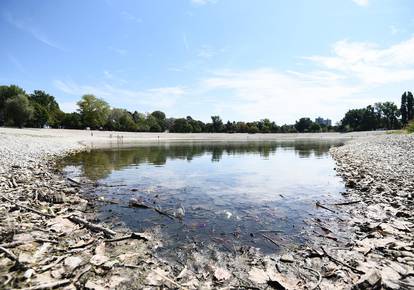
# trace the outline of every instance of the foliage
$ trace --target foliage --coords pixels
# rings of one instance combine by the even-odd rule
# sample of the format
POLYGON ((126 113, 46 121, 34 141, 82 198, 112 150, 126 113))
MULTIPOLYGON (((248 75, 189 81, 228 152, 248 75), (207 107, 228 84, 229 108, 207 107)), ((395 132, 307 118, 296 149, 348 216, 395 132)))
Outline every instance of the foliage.
POLYGON ((78 103, 78 112, 72 113, 65 113, 61 111, 55 97, 41 90, 36 90, 28 96, 22 88, 14 85, 0 87, 0 126, 5 124, 19 126, 41 127, 48 125, 54 128, 84 129, 84 128, 139 132, 158 132, 197 133, 281 133, 346 131, 359 131, 385 129, 394 130, 404 127, 411 128, 412 124, 407 125, 414 117, 414 99, 411 92, 406 92, 402 95, 400 108, 391 102, 376 103, 365 108, 353 109, 348 111, 338 125, 334 127, 316 123, 307 117, 300 118, 292 125, 285 124, 281 126, 267 118, 252 122, 228 121, 224 123, 220 116, 211 116, 211 122, 204 123, 189 116, 185 118, 168 118, 164 112, 158 110, 151 113, 143 113, 136 111, 131 112, 121 108, 112 108, 103 100, 93 95, 84 95, 78 103))
POLYGON ((12 85, 8 86, 0 86, 0 126, 5 124, 5 113, 6 115, 5 109, 6 101, 12 97, 16 96, 20 94, 26 94, 26 92, 21 88, 15 85, 12 85))
POLYGON ((61 125, 65 128, 70 129, 79 129, 83 128, 83 126, 81 116, 79 113, 75 112, 71 113, 65 113, 63 119, 62 117, 62 121, 61 125))
POLYGON ((409 123, 406 127, 407 128, 405 128, 408 133, 414 133, 414 120, 410 122, 409 123))
POLYGON ((26 122, 30 119, 33 113, 33 109, 31 105, 27 96, 21 93, 15 96, 8 98, 5 103, 5 119, 7 124, 17 126, 20 128, 24 126, 26 122))
POLYGON ((365 108, 359 109, 355 109, 349 110, 341 121, 340 130, 343 131, 365 131, 381 129, 385 129, 389 130, 398 129, 401 127, 400 123, 398 119, 400 113, 397 106, 391 102, 387 102, 383 103, 377 103, 373 106, 370 105, 365 108))
POLYGON ((93 129, 98 129, 104 126, 107 122, 110 111, 109 105, 102 99, 97 98, 93 95, 88 94, 83 96, 81 100, 77 103, 79 107, 79 112, 81 116, 82 122, 85 126, 88 126, 93 129))

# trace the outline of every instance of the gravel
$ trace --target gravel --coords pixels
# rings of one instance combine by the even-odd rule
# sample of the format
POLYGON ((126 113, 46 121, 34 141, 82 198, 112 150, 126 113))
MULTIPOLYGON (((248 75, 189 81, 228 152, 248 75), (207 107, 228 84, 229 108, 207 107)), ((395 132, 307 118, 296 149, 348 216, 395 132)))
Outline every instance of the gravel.
MULTIPOLYGON (((292 247, 273 255, 263 255, 257 249, 242 247, 223 253, 212 247, 198 248, 195 243, 177 252, 177 256, 185 254, 186 259, 179 263, 165 260, 157 255, 155 249, 162 245, 162 229, 156 229, 143 233, 134 233, 116 222, 102 223, 95 215, 94 201, 87 200, 88 185, 65 179, 55 166, 56 159, 68 153, 119 140, 122 133, 122 142, 137 142, 162 139, 176 140, 191 139, 195 136, 175 134, 147 134, 58 130, 24 130, 0 128, 0 215, 5 218, 0 219, 0 288, 13 288, 44 287, 104 289, 123 289, 138 288, 155 289, 167 286, 180 289, 234 287, 263 289, 267 287, 281 289, 414 289, 414 236, 413 232, 414 154, 414 135, 386 135, 382 133, 330 134, 313 134, 311 138, 351 138, 344 146, 331 149, 331 154, 337 162, 337 171, 348 185, 343 199, 332 205, 317 204, 321 211, 332 210, 334 218, 309 217, 306 233, 311 238, 306 244, 292 247)), ((304 138, 310 135, 236 135, 202 134, 196 138, 235 140, 273 138, 304 138)))

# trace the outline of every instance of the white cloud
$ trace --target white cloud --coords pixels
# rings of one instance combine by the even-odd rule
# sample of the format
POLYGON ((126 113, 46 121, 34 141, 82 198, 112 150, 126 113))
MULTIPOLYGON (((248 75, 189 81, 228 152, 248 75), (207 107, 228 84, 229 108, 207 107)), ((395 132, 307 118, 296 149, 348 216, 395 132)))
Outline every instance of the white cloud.
POLYGON ((306 58, 325 68, 338 73, 342 73, 344 77, 351 79, 355 79, 367 85, 379 85, 406 81, 414 79, 414 59, 413 55, 414 47, 414 37, 405 41, 398 43, 387 48, 380 48, 374 44, 357 42, 350 42, 346 40, 340 41, 334 44, 333 49, 333 56, 314 56, 306 58))
POLYGON ((414 49, 414 37, 389 47, 381 48, 374 44, 345 41, 339 41, 334 44, 331 56, 323 56, 317 55, 304 58, 310 61, 311 69, 299 71, 282 71, 272 68, 264 68, 238 71, 232 70, 217 71, 200 83, 204 94, 211 96, 218 94, 223 97, 215 99, 215 109, 226 114, 237 115, 244 119, 255 119, 267 116, 281 122, 291 122, 302 116, 315 116, 320 115, 338 120, 348 109, 366 105, 379 101, 390 100, 390 96, 384 96, 393 86, 397 98, 407 84, 414 82, 414 58, 412 57, 414 49), (317 69, 313 68, 312 64, 317 66, 317 69))
POLYGON ((200 6, 208 4, 214 4, 218 2, 218 0, 191 0, 191 3, 195 5, 200 5, 200 6))
POLYGON ((126 49, 118 48, 110 46, 111 47, 108 47, 109 50, 114 52, 122 56, 127 54, 129 52, 126 49))
POLYGON ((141 18, 134 15, 126 11, 122 11, 121 14, 121 16, 125 19, 129 21, 138 23, 142 23, 144 21, 141 18))
POLYGON ((30 34, 31 36, 40 42, 50 47, 63 51, 65 51, 65 49, 54 41, 45 35, 42 31, 37 28, 32 24, 26 23, 25 21, 15 18, 11 13, 7 11, 3 13, 3 17, 6 22, 20 30, 30 34))
POLYGON ((368 6, 369 4, 369 0, 352 0, 354 3, 360 6, 368 6))
POLYGON ((365 106, 379 101, 398 100, 401 92, 407 89, 410 84, 414 83, 414 59, 411 54, 414 49, 414 37, 382 49, 373 43, 353 42, 345 40, 334 43, 331 55, 314 55, 303 58, 307 61, 301 70, 282 70, 275 68, 259 68, 243 70, 233 70, 229 69, 209 71, 206 76, 186 87, 174 86, 136 90, 127 89, 119 85, 114 85, 114 79, 107 79, 107 82, 91 85, 80 85, 74 82, 57 80, 54 85, 63 92, 78 97, 86 93, 92 93, 107 100, 113 106, 142 110, 164 109, 172 116, 189 115, 207 120, 210 115, 219 114, 225 119, 242 120, 248 121, 268 117, 280 124, 291 123, 303 116, 313 117, 322 116, 338 121, 348 109, 365 106))
POLYGON ((179 86, 154 88, 143 90, 136 90, 126 89, 122 87, 112 85, 108 83, 102 83, 94 85, 82 85, 72 81, 55 80, 54 85, 61 91, 69 95, 80 97, 85 94, 93 94, 108 101, 112 106, 125 108, 128 107, 135 110, 141 110, 143 106, 149 110, 162 109, 168 109, 175 105, 179 98, 181 98, 186 92, 185 88, 179 86))

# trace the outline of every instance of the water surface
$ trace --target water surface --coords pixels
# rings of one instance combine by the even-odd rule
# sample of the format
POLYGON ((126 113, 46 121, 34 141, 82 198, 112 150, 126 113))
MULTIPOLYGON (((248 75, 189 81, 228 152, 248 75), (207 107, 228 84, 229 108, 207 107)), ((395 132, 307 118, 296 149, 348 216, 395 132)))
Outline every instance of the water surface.
POLYGON ((328 214, 314 207, 316 201, 328 202, 338 199, 344 188, 342 181, 333 170, 335 165, 328 152, 330 147, 340 145, 341 141, 314 141, 298 140, 275 142, 268 141, 242 142, 165 142, 137 145, 133 147, 115 146, 111 148, 93 150, 76 154, 65 160, 67 174, 74 176, 84 176, 97 184, 92 192, 118 204, 103 204, 100 210, 102 219, 114 217, 134 230, 139 231, 161 226, 161 231, 166 237, 166 248, 176 247, 191 242, 202 244, 215 244, 226 249, 231 249, 233 245, 249 245, 261 248, 265 252, 275 250, 275 245, 264 238, 263 233, 282 246, 293 242, 300 243, 307 239, 303 231, 304 220, 315 214, 328 214), (131 199, 159 209, 172 216, 186 213, 182 219, 171 218, 152 209, 127 207, 131 199))

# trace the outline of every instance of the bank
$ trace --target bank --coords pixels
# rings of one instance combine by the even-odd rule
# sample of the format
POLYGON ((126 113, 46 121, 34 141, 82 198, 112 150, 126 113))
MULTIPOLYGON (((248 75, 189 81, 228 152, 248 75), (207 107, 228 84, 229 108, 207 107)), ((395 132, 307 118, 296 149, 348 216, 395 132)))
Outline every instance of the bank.
POLYGON ((216 134, 144 134, 58 130, 21 130, 0 128, 0 179, 1 199, 0 214, 3 218, 0 223, 1 239, 0 244, 0 288, 21 288, 36 289, 55 288, 74 289, 84 287, 88 289, 121 289, 142 288, 155 289, 165 286, 178 289, 211 288, 262 289, 266 287, 294 289, 347 289, 369 285, 407 289, 413 284, 412 211, 413 173, 413 136, 364 133, 345 136, 350 139, 345 146, 332 149, 332 155, 338 163, 337 171, 347 182, 348 188, 341 205, 318 205, 321 210, 331 210, 338 214, 337 218, 327 220, 309 219, 308 225, 316 233, 308 244, 273 255, 264 256, 255 248, 243 248, 224 253, 212 248, 201 250, 194 246, 188 249, 192 257, 184 264, 169 262, 155 254, 155 248, 162 246, 162 239, 155 232, 133 233, 120 224, 104 224, 97 218, 93 201, 89 200, 82 180, 67 180, 56 168, 56 160, 67 154, 112 142, 131 142, 162 139, 177 140, 196 138, 233 140, 284 138, 338 138, 341 134, 276 135, 216 134))

